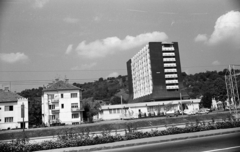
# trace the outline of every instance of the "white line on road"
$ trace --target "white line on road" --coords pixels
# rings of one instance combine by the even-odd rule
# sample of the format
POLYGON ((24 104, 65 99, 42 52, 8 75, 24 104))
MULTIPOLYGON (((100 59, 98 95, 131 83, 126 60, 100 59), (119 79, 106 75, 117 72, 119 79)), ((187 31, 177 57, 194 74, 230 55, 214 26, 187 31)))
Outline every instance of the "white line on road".
POLYGON ((217 149, 205 151, 202 152, 214 152, 218 151, 227 150, 231 149, 240 148, 240 146, 233 146, 235 147, 230 147, 221 149, 217 149))

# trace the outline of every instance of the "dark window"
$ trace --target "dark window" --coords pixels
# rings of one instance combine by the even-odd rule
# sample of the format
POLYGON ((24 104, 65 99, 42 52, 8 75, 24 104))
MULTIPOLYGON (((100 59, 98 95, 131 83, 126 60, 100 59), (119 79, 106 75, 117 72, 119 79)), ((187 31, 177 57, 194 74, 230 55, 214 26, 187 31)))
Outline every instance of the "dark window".
POLYGON ((61 94, 61 98, 65 97, 64 96, 64 94, 61 94))
POLYGON ((5 111, 13 111, 13 106, 5 106, 5 111))
POLYGON ((77 93, 71 93, 71 98, 77 98, 77 93))
POLYGON ((61 108, 63 109, 64 108, 64 104, 61 104, 61 108))
POLYGON ((55 109, 55 105, 49 105, 49 109, 55 109))

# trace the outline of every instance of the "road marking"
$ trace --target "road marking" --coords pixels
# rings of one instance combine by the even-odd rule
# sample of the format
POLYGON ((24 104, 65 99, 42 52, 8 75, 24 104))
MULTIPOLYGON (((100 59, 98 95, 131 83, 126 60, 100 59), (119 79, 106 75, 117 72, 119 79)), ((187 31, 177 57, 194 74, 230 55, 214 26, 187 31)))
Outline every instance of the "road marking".
POLYGON ((231 149, 240 148, 240 146, 236 146, 234 147, 230 147, 221 149, 217 149, 205 151, 202 152, 212 152, 226 150, 231 149))

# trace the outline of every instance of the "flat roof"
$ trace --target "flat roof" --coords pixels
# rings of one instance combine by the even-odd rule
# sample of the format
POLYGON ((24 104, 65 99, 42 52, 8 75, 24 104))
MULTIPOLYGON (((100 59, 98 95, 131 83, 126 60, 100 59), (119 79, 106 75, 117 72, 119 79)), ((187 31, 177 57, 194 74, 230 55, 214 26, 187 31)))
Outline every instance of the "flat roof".
POLYGON ((147 102, 135 103, 125 104, 111 105, 107 105, 101 106, 101 108, 102 110, 107 109, 113 109, 128 108, 138 107, 151 106, 159 106, 157 105, 162 106, 163 104, 166 105, 170 104, 189 103, 199 103, 201 99, 188 99, 184 100, 179 100, 165 101, 161 101, 147 102))

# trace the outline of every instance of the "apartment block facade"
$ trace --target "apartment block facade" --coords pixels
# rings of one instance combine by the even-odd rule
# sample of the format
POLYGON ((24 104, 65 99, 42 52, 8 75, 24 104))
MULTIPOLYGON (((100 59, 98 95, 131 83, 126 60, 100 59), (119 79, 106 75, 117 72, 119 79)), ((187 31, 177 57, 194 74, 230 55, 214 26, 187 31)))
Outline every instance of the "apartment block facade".
POLYGON ((21 96, 8 90, 7 86, 4 90, 0 89, 0 130, 5 129, 13 129, 24 128, 28 128, 28 99, 24 98, 21 96))
POLYGON ((70 125, 80 124, 83 120, 83 116, 81 106, 82 90, 79 88, 70 84, 66 81, 57 80, 51 84, 45 89, 43 90, 42 103, 42 119, 44 123, 48 126, 58 123, 64 123, 70 125))
POLYGON ((129 92, 131 98, 129 102, 145 102, 152 101, 171 100, 175 100, 180 99, 180 95, 181 97, 187 96, 185 92, 181 90, 183 87, 182 83, 181 66, 179 50, 177 42, 168 43, 160 42, 150 42, 144 47, 127 62, 127 67, 129 87, 129 92))

